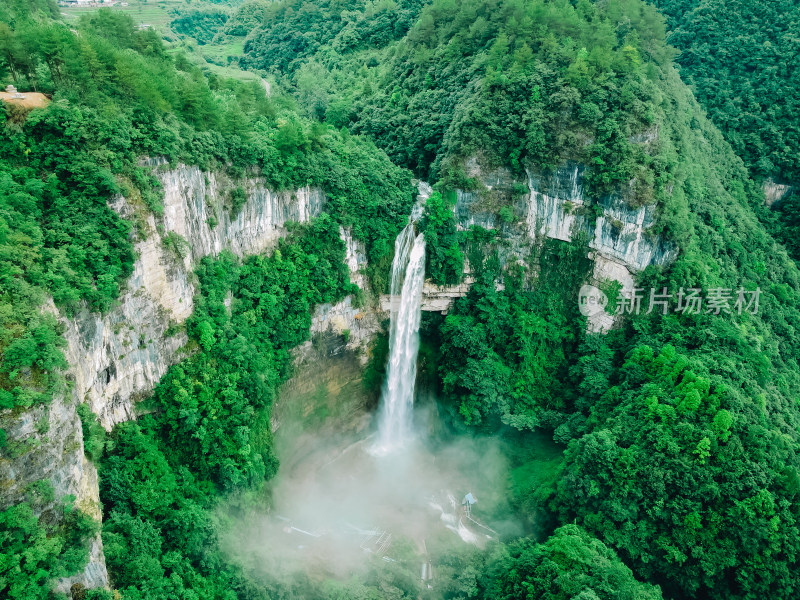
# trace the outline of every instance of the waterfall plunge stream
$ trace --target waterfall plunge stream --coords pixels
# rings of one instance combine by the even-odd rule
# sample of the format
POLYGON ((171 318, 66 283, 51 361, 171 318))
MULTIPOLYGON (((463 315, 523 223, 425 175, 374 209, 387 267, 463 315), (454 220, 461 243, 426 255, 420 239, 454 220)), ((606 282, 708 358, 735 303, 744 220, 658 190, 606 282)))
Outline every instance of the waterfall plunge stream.
POLYGON ((425 255, 425 243, 423 234, 415 235, 415 223, 421 211, 416 206, 408 223, 396 240, 391 279, 391 312, 388 368, 383 390, 376 451, 380 454, 389 454, 404 444, 410 436, 416 374, 416 364, 419 345, 419 335, 421 296, 424 279, 425 255), (397 299, 399 293, 399 305, 397 299))

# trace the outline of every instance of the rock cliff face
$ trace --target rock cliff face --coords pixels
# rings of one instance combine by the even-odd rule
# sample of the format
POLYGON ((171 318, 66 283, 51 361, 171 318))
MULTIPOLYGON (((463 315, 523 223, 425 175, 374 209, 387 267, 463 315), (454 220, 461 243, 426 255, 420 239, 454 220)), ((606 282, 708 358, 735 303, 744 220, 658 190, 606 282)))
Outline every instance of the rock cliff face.
POLYGON ((637 272, 652 264, 665 264, 677 257, 677 248, 650 233, 655 217, 655 205, 632 208, 619 196, 592 198, 586 196, 583 183, 584 169, 580 165, 568 164, 548 173, 538 173, 528 170, 526 181, 516 181, 506 169, 495 169, 485 174, 474 160, 467 163, 468 175, 479 178, 486 188, 481 192, 458 191, 455 212, 458 228, 466 229, 475 224, 488 229, 501 229, 507 238, 520 237, 518 228, 505 223, 498 223, 497 212, 501 205, 511 207, 514 221, 525 223, 528 241, 535 241, 545 237, 569 242, 581 233, 587 236, 589 246, 599 254, 620 262, 637 272), (596 218, 590 218, 590 212, 597 214, 596 218))
POLYGON ((583 168, 577 165, 568 165, 547 174, 535 174, 528 170, 528 194, 526 200, 528 232, 533 239, 543 236, 570 242, 576 235, 585 234, 589 240, 589 245, 600 256, 620 262, 633 271, 639 271, 653 264, 665 264, 677 257, 677 248, 649 233, 655 221, 655 205, 632 208, 619 195, 595 199, 585 197, 583 186, 583 168), (597 215, 593 223, 588 214, 591 205, 596 207, 597 215))
MULTIPOLYGON (((284 224, 289 221, 303 222, 320 213, 324 199, 320 190, 306 188, 292 192, 271 193, 258 178, 245 181, 247 198, 239 211, 232 217, 224 207, 225 188, 214 173, 204 173, 196 167, 180 166, 158 174, 164 188, 164 215, 161 224, 149 213, 146 218, 143 239, 136 244, 138 258, 132 275, 117 307, 104 316, 84 311, 75 318, 64 321, 68 345, 67 356, 75 382, 74 394, 79 401, 87 401, 106 429, 133 416, 133 406, 138 397, 152 390, 187 340, 179 327, 193 312, 193 267, 200 258, 227 250, 239 256, 261 253, 285 234, 284 224), (180 235, 180 248, 164 242, 180 235)), ((133 220, 135 209, 121 196, 111 206, 124 217, 133 220)))
POLYGON ((791 194, 794 188, 790 185, 778 183, 771 179, 766 179, 761 186, 765 196, 765 204, 769 207, 774 207, 791 194))
MULTIPOLYGON (((75 380, 74 394, 79 401, 87 401, 106 429, 133 416, 133 405, 140 395, 150 391, 175 359, 177 351, 186 341, 185 334, 178 332, 168 336, 192 314, 194 289, 191 270, 200 258, 228 250, 240 256, 264 251, 286 232, 283 227, 288 220, 305 221, 321 212, 323 193, 308 188, 291 192, 273 193, 259 179, 245 181, 247 199, 234 217, 223 206, 225 192, 214 173, 203 173, 196 167, 181 166, 158 174, 164 188, 164 213, 162 222, 158 224, 151 214, 146 217, 143 239, 136 244, 138 256, 132 277, 116 308, 103 316, 85 311, 74 319, 64 320, 68 345, 67 357, 75 380), (180 247, 166 245, 171 236, 180 236, 180 247)), ((134 218, 134 208, 121 196, 111 206, 125 218, 134 218)))
POLYGON ((195 260, 207 255, 216 255, 225 248, 240 256, 260 253, 269 247, 284 234, 283 226, 287 221, 303 222, 320 213, 323 202, 323 195, 319 189, 304 188, 291 192, 273 192, 266 188, 264 182, 257 178, 247 179, 242 187, 247 198, 243 206, 232 216, 224 207, 225 198, 230 192, 230 184, 214 173, 205 173, 196 167, 184 167, 162 173, 159 177, 164 187, 164 229, 179 235, 187 241, 191 258, 187 256, 186 261, 195 260))
MULTIPOLYGON (((77 506, 100 518, 97 472, 84 455, 81 425, 75 409, 78 403, 87 402, 106 429, 135 416, 135 402, 150 392, 178 357, 187 339, 180 326, 193 311, 194 286, 192 269, 199 258, 228 250, 240 256, 264 251, 284 235, 286 221, 305 221, 321 212, 324 200, 321 190, 306 188, 290 192, 272 193, 259 178, 247 179, 242 185, 246 195, 243 205, 233 216, 224 207, 232 185, 225 177, 187 166, 168 169, 157 160, 144 163, 157 168, 164 190, 164 215, 159 221, 123 197, 116 198, 110 206, 124 217, 139 222, 138 256, 132 275, 115 308, 103 315, 84 310, 69 320, 60 316, 52 303, 44 309, 58 316, 64 326, 67 345, 65 352, 70 368, 66 375, 71 386, 47 405, 20 412, 6 411, 0 418, 14 452, 6 452, 0 463, 0 508, 23 501, 27 485, 44 478, 52 480, 57 501, 67 494, 75 495, 77 506)), ((93 542, 90 561, 83 573, 59 583, 59 589, 66 592, 75 581, 92 588, 109 584, 99 536, 93 542)), ((359 262, 358 245, 351 239, 347 244, 359 262)))
POLYGON ((346 260, 350 273, 351 282, 357 285, 363 290, 366 290, 367 284, 365 272, 367 264, 367 259, 366 252, 362 244, 353 238, 350 229, 340 228, 340 238, 344 241, 346 249, 346 260))
MULTIPOLYGON (((311 331, 312 339, 294 350, 297 365, 306 362, 309 349, 324 339, 324 354, 331 356, 347 351, 357 354, 362 365, 366 362, 366 352, 373 337, 381 328, 381 316, 373 307, 356 306, 354 296, 348 296, 336 304, 324 304, 316 306, 312 316, 311 331)), ((363 291, 367 291, 366 277, 364 273, 367 265, 366 253, 361 243, 353 239, 350 230, 340 229, 340 237, 344 241, 347 251, 346 259, 350 273, 350 281, 360 287, 363 291)))
MULTIPOLYGON (((314 415, 321 415, 335 427, 362 429, 369 421, 361 418, 371 397, 364 389, 361 380, 363 369, 368 359, 370 343, 382 328, 381 321, 384 315, 372 307, 355 306, 353 296, 348 296, 338 303, 318 305, 312 317, 311 339, 293 350, 295 374, 283 387, 272 410, 271 421, 273 432, 282 431, 275 439, 279 444, 290 443, 296 432, 298 441, 303 430, 302 421, 314 419, 314 415)), ((350 280, 367 292, 364 271, 367 265, 366 253, 361 243, 353 239, 350 230, 340 229, 340 235, 347 249, 346 259, 350 272, 350 280)))
MULTIPOLYGON (((59 517, 54 510, 64 496, 71 495, 76 498, 75 505, 88 514, 100 519, 99 493, 96 468, 84 457, 82 432, 80 420, 76 412, 74 399, 68 389, 55 395, 49 406, 38 406, 18 414, 8 413, 1 415, 0 419, 8 437, 9 443, 0 461, 0 475, 2 483, 2 508, 25 501, 29 484, 47 478, 53 486, 54 501, 39 507, 46 520, 51 521, 59 517)), ((72 582, 79 581, 90 587, 106 586, 108 581, 100 536, 91 540, 90 561, 83 573, 71 579, 60 582, 59 591, 67 592, 72 582)))
MULTIPOLYGON (((567 164, 551 172, 537 172, 527 169, 525 182, 515 179, 507 169, 485 170, 474 157, 465 164, 466 175, 478 179, 484 186, 480 191, 458 191, 454 210, 458 228, 464 230, 474 225, 498 230, 504 243, 500 259, 511 260, 523 254, 526 247, 545 238, 568 242, 584 235, 596 267, 590 281, 596 284, 615 280, 623 284, 623 290, 633 289, 633 274, 651 265, 666 265, 677 257, 678 248, 651 232, 655 221, 655 205, 632 207, 619 195, 597 198, 588 197, 584 190, 584 168, 576 164, 567 164), (502 210, 506 210, 505 219, 499 219, 502 210)), ((447 296, 456 297, 465 293, 463 284, 457 288, 432 290, 430 298, 424 298, 430 306, 444 305, 440 298, 447 296)), ((600 314, 591 316, 589 325, 592 330, 607 331, 614 323, 610 315, 600 314)), ((643 144, 652 141, 654 134, 643 137, 643 144)))

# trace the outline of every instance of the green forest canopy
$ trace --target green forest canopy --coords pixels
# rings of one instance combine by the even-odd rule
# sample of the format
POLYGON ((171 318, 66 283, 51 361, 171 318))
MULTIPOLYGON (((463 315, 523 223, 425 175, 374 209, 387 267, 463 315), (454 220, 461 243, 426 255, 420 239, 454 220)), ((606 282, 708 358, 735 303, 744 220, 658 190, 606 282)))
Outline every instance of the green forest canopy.
MULTIPOLYGON (((661 231, 681 245, 681 257, 667 270, 653 268, 642 274, 642 286, 759 288, 766 294, 759 316, 643 317, 604 339, 588 335, 573 302, 586 268, 564 248, 545 246, 537 294, 504 271, 505 291, 494 289, 500 263, 490 253, 469 255, 478 282, 431 334, 441 351, 439 370, 444 395, 465 422, 482 427, 501 422, 520 427, 548 427, 568 448, 561 477, 545 503, 561 523, 574 520, 619 552, 635 572, 678 596, 743 597, 786 596, 798 588, 793 572, 796 553, 797 410, 798 384, 798 269, 765 230, 752 211, 760 197, 758 186, 675 74, 659 15, 640 2, 440 2, 425 7, 405 37, 373 46, 357 35, 360 15, 317 36, 332 41, 315 52, 290 53, 296 34, 281 21, 266 21, 247 38, 246 57, 253 66, 278 71, 310 113, 369 135, 398 162, 446 187, 465 184, 459 162, 479 150, 493 162, 519 171, 523 166, 554 167, 569 158, 590 165, 589 188, 597 195, 635 178, 635 202, 657 204, 661 231), (629 142, 630 135, 656 129, 659 142, 648 152, 629 142), (670 365, 667 379, 646 364, 649 360, 670 365), (768 441, 775 435, 786 441, 786 453, 768 441), (641 378, 630 384, 629 368, 641 378)), ((321 3, 293 15, 313 20, 330 4, 321 3)), ((284 1, 275 11, 301 4, 284 1)))
POLYGON ((681 51, 677 59, 683 78, 693 90, 697 99, 746 165, 759 175, 791 182, 800 182, 800 6, 791 0, 655 0, 655 5, 667 16, 670 33, 668 41, 681 51))
POLYGON ((757 179, 770 178, 793 186, 794 190, 771 211, 762 211, 762 219, 776 238, 780 239, 795 259, 800 261, 800 5, 792 0, 781 1, 655 0, 656 4, 668 18, 669 42, 681 51, 677 59, 684 79, 692 88, 698 101, 757 179))
MULTIPOLYGON (((229 400, 223 419, 207 420, 209 438, 231 441, 211 450, 209 456, 171 456, 166 473, 178 472, 181 489, 164 497, 171 508, 167 516, 208 520, 217 493, 263 482, 275 469, 268 433, 268 411, 277 383, 288 375, 288 349, 308 336, 309 306, 333 298, 350 289, 338 227, 345 224, 366 246, 378 286, 389 263, 394 239, 408 213, 413 196, 409 173, 395 166, 369 142, 298 116, 287 101, 266 99, 261 83, 246 84, 205 75, 179 54, 172 56, 152 30, 137 30, 128 16, 103 9, 81 19, 77 33, 23 2, 8 6, 0 27, 0 76, 25 91, 35 89, 53 95, 49 108, 28 113, 3 105, 0 117, 0 408, 21 410, 46 402, 63 388, 63 341, 55 318, 41 314, 41 306, 49 295, 66 316, 84 306, 101 312, 111 307, 132 270, 137 226, 120 218, 107 204, 116 194, 137 194, 157 219, 162 212, 160 183, 139 161, 142 156, 165 156, 169 160, 225 170, 236 181, 255 166, 274 190, 316 185, 326 190, 331 217, 320 219, 298 243, 286 246, 285 268, 277 256, 273 286, 262 292, 271 304, 279 295, 274 287, 284 285, 289 299, 280 301, 266 317, 265 306, 252 306, 245 319, 253 328, 227 332, 207 319, 196 325, 198 347, 204 350, 164 379, 164 397, 174 402, 173 382, 182 381, 192 394, 223 393, 229 400), (262 429, 253 434, 244 425, 258 412, 262 429), (216 374, 208 388, 197 387, 194 376, 216 374), (239 370, 261 374, 240 382, 239 370), (254 364, 236 364, 240 357, 250 357, 254 364), (264 337, 267 328, 286 329, 264 337), (303 315, 296 323, 285 316, 303 315)), ((92 530, 79 511, 57 523, 36 517, 44 500, 33 489, 28 501, 3 512, 1 595, 16 598, 47 597, 50 578, 72 574, 85 566, 92 530)), ((125 492, 112 466, 122 462, 139 443, 136 455, 170 440, 172 410, 141 438, 117 441, 103 478, 108 560, 120 588, 126 580, 122 570, 139 568, 130 559, 136 553, 115 543, 125 492)), ((185 548, 183 538, 168 539, 170 569, 176 569, 175 556, 185 556, 186 586, 205 597, 229 594, 235 573, 204 563, 202 574, 190 575, 202 559, 185 548), (211 581, 204 589, 200 582, 211 573, 211 581)), ((146 530, 165 516, 144 498, 159 476, 154 470, 151 479, 137 477, 133 497, 141 501, 135 516, 146 530)), ((151 571, 132 576, 154 599, 175 590, 174 577, 151 571)), ((102 430, 85 410, 81 414, 87 453, 102 463, 104 444, 102 430)), ((268 284, 269 277, 259 263, 242 268, 242 277, 255 289, 268 284)), ((146 552, 146 560, 160 556, 148 547, 144 529, 125 539, 146 552)), ((37 451, 3 434, 0 439, 7 452, 37 451)), ((198 538, 215 557, 213 531, 198 538)), ((220 257, 229 274, 240 272, 220 257)))
MULTIPOLYGON (((661 16, 640 0, 514 1, 343 3, 283 1, 256 16, 243 62, 277 72, 309 117, 300 116, 286 97, 265 98, 262 87, 209 76, 124 16, 103 10, 82 18, 76 34, 50 18, 52 4, 15 2, 0 15, 0 77, 54 95, 51 107, 26 116, 4 108, 0 186, 0 405, 20 409, 49 400, 64 366, 57 325, 38 311, 48 294, 67 315, 86 303, 96 311, 109 308, 131 271, 134 228, 106 206, 108 198, 136 188, 155 217, 161 212, 159 184, 137 159, 157 155, 241 176, 255 165, 275 189, 317 184, 329 194, 328 215, 294 230, 272 255, 239 260, 227 254, 201 261, 195 313, 186 326, 193 354, 170 369, 151 399, 157 413, 117 427, 103 444, 90 416, 81 414, 90 451, 100 466, 104 545, 110 574, 125 598, 264 598, 289 593, 277 583, 266 588, 217 552, 220 524, 213 510, 221 498, 259 488, 277 469, 269 432, 269 409, 279 383, 290 375, 289 349, 307 338, 311 306, 351 294, 338 227, 347 224, 367 246, 374 285, 381 290, 396 235, 412 204, 409 170, 440 184, 424 219, 436 278, 451 282, 466 254, 477 278, 469 294, 426 331, 442 397, 455 426, 508 435, 540 428, 567 448, 552 482, 520 489, 519 506, 552 524, 541 537, 497 546, 488 554, 442 557, 442 567, 464 574, 447 597, 517 598, 606 597, 744 598, 789 597, 798 594, 800 459, 797 454, 800 386, 800 274, 784 250, 766 231, 752 209, 760 195, 744 164, 704 113, 674 70, 661 16), (574 299, 589 266, 581 244, 544 243, 524 265, 502 267, 493 233, 477 230, 460 235, 447 214, 454 186, 466 185, 460 162, 480 149, 489 161, 518 173, 526 167, 551 168, 571 159, 588 165, 590 192, 602 195, 634 179, 634 203, 657 205, 660 232, 682 248, 676 263, 640 274, 641 286, 762 289, 758 315, 642 315, 607 336, 589 335, 574 299), (648 151, 630 141, 630 136, 656 130, 659 141, 648 151), (534 261, 544 266, 529 286, 534 261)), ((22 598, 42 580, 81 567, 90 530, 79 520, 56 532, 22 505, 3 512, 3 593, 22 598), (27 543, 30 566, 13 562, 27 543)), ((352 585, 365 597, 416 597, 423 590, 398 571, 396 577, 352 585)), ((322 595, 325 583, 299 582, 295 597, 322 595)))

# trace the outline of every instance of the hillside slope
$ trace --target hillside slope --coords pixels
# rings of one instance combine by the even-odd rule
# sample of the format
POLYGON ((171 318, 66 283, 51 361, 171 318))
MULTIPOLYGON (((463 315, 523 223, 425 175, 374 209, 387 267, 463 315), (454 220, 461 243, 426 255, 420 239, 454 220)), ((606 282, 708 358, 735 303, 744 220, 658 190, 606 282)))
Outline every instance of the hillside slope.
MULTIPOLYGON (((177 414, 165 414, 146 435, 147 445, 174 469, 197 483, 173 498, 166 514, 137 510, 136 521, 162 527, 191 507, 195 518, 206 519, 223 491, 259 485, 274 468, 268 429, 275 386, 290 375, 289 349, 308 338, 312 307, 357 291, 348 278, 345 241, 360 244, 378 282, 391 260, 392 243, 415 197, 409 173, 396 167, 369 142, 303 119, 282 99, 267 100, 263 85, 207 78, 181 55, 171 56, 153 31, 137 29, 125 15, 104 10, 85 17, 75 31, 52 19, 34 3, 18 2, 4 16, 0 73, 25 93, 35 88, 53 97, 47 108, 30 111, 4 104, 0 113, 0 393, 3 555, 1 595, 16 598, 47 598, 56 582, 61 590, 108 585, 104 548, 114 587, 127 586, 116 561, 132 566, 132 553, 105 539, 116 504, 98 489, 107 481, 105 459, 119 467, 133 447, 108 439, 104 430, 138 415, 139 405, 173 363, 209 373, 240 368, 231 362, 243 356, 255 362, 249 379, 218 377, 230 402, 224 414, 206 415, 225 447, 201 447, 197 456, 179 456, 170 450, 169 431, 177 414), (314 226, 293 230, 274 275, 287 286, 284 297, 262 318, 282 321, 282 331, 266 339, 252 312, 227 335, 209 333, 210 322, 190 320, 206 287, 195 272, 204 256, 219 256, 227 274, 260 279, 252 273, 267 266, 236 266, 247 257, 275 247, 289 234, 287 221, 305 222, 319 216, 314 226), (210 452, 217 466, 208 472, 198 466, 210 452), (102 545, 97 534, 101 514, 105 523, 102 545), (294 321, 279 318, 285 312, 301 315, 294 321)), ((201 532, 210 553, 204 560, 187 552, 183 536, 164 541, 166 557, 182 556, 186 589, 229 590, 236 570, 207 563, 216 553, 213 528, 201 532)), ((145 579, 142 571, 133 581, 159 597, 179 585, 156 565, 145 579)), ((155 483, 138 471, 136 498, 155 483)), ((209 392, 196 387, 192 391, 206 399, 209 392)), ((279 298, 273 287, 263 297, 279 298)))
POLYGON ((681 0, 656 0, 656 4, 668 18, 669 42, 680 50, 678 60, 683 78, 691 87, 700 103, 757 180, 763 180, 767 204, 773 211, 762 211, 761 219, 770 230, 784 244, 795 259, 800 259, 800 118, 799 92, 800 80, 800 6, 795 2, 701 2, 681 0))
POLYGON ((110 598, 100 570, 102 547, 111 585, 126 598, 411 597, 558 598, 583 592, 599 598, 789 598, 800 590, 800 407, 800 271, 758 218, 762 189, 678 75, 660 14, 641 0, 450 0, 382 2, 283 0, 258 9, 240 64, 269 71, 292 96, 265 96, 264 86, 209 77, 124 16, 104 9, 82 19, 75 32, 52 18, 52 3, 17 0, 0 17, 0 79, 53 95, 49 107, 28 113, 4 106, 0 114, 0 405, 3 494, 0 593, 19 598, 47 598, 54 583, 94 587, 88 598, 110 598), (415 201, 411 173, 436 184, 419 225, 426 236, 428 278, 470 288, 446 314, 425 317, 420 372, 438 394, 451 433, 503 437, 515 448, 512 502, 529 521, 529 537, 436 558, 443 585, 423 590, 416 556, 355 579, 258 577, 220 552, 223 499, 245 514, 277 468, 269 420, 278 388, 292 373, 292 349, 309 339, 315 305, 366 302, 386 288, 393 241, 415 201), (598 286, 611 302, 601 334, 580 310, 579 291, 587 282, 598 286), (364 252, 369 289, 358 290, 345 263, 354 243, 364 252), (65 498, 97 465, 99 479, 85 504, 65 498), (536 440, 543 433, 558 445, 547 467, 537 461, 536 440), (151 369, 138 387, 119 380, 144 363, 151 369), (670 294, 669 310, 647 310, 651 294, 670 294), (60 455, 59 480, 36 481, 60 455), (684 303, 690 289, 700 290, 703 303, 695 312, 684 303), (140 301, 149 307, 142 323, 129 316, 140 301), (624 296, 640 289, 642 311, 624 296))
POLYGON ((437 358, 441 389, 461 421, 490 430, 500 422, 523 428, 545 427, 568 446, 562 471, 550 494, 538 489, 534 503, 552 512, 559 523, 576 521, 619 552, 636 574, 659 584, 674 597, 787 597, 797 589, 797 432, 799 291, 798 269, 757 219, 753 208, 764 198, 745 165, 706 117, 674 68, 661 17, 642 2, 436 2, 428 5, 404 38, 374 45, 345 28, 331 33, 332 41, 298 64, 281 63, 281 44, 258 45, 274 24, 267 22, 251 34, 246 47, 250 64, 277 72, 311 113, 371 136, 394 160, 438 182, 442 197, 453 202, 465 190, 484 190, 494 232, 459 232, 444 213, 430 213, 444 254, 456 239, 478 281, 443 321, 430 323, 431 343, 442 351, 437 358), (571 160, 587 168, 583 182, 595 215, 608 195, 623 197, 630 206, 653 205, 658 216, 651 233, 663 235, 681 248, 678 258, 668 267, 651 267, 635 275, 646 305, 651 288, 676 295, 691 288, 732 295, 760 290, 758 314, 707 310, 631 315, 609 336, 588 335, 577 307, 578 289, 592 272, 578 238, 570 245, 544 238, 519 272, 491 258, 505 230, 518 217, 517 200, 526 189, 495 193, 496 179, 471 175, 467 163, 476 158, 489 169, 505 167, 518 182, 526 171, 547 173, 571 160), (494 280, 504 279, 505 289, 497 292, 494 280))

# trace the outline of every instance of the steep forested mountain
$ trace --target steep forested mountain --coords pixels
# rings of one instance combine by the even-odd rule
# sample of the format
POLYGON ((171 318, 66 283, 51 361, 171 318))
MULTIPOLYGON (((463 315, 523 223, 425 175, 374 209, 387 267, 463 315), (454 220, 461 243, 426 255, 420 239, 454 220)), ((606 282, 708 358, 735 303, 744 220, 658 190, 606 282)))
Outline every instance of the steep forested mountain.
MULTIPOLYGON (((45 107, 33 110, 9 101, 0 110, 0 497, 0 597, 49 598, 55 586, 75 598, 537 598, 791 598, 800 594, 800 364, 800 271, 786 250, 797 252, 795 199, 784 200, 780 220, 763 211, 762 177, 797 181, 796 60, 795 3, 658 2, 668 19, 643 0, 396 0, 284 0, 182 10, 171 24, 175 33, 206 45, 223 36, 247 36, 238 64, 260 75, 250 82, 221 78, 113 8, 86 13, 73 28, 59 21, 58 7, 46 0, 15 0, 0 6, 0 82, 49 96, 45 107), (396 560, 379 560, 360 578, 263 572, 219 549, 230 519, 270 503, 269 483, 278 470, 271 417, 281 384, 292 376, 293 349, 308 340, 314 306, 353 297, 362 319, 387 289, 394 242, 414 204, 413 176, 435 184, 417 227, 427 243, 426 274, 431 284, 469 287, 446 313, 423 318, 420 376, 436 396, 448 436, 497 438, 509 444, 509 508, 526 524, 479 549, 442 549, 433 562, 438 584, 425 586, 413 548, 396 560), (135 280, 143 242, 156 236, 173 272, 191 264, 192 314, 161 333, 184 339, 159 383, 139 402, 138 418, 114 421, 107 432, 78 388, 64 333, 81 314, 109 315, 135 280), (164 170, 198 165, 197 187, 219 187, 217 204, 175 185, 192 202, 208 202, 207 232, 246 218, 258 186, 300 202, 318 188, 327 200, 317 215, 289 225, 270 250, 250 255, 217 249, 204 257, 173 229, 163 182, 164 170), (59 433, 47 429, 61 407, 80 422, 81 439, 72 442, 98 470, 100 507, 82 505, 46 477, 26 482, 17 466, 36 457, 59 433), (728 301, 696 310, 621 310, 609 329, 598 333, 578 307, 579 289, 589 281, 624 308, 623 286, 674 294, 694 289, 728 301), (613 240, 624 240, 627 214, 639 219, 635 245, 667 248, 662 258, 633 266, 616 259, 626 277, 597 274, 603 248, 592 235, 607 223, 613 240), (536 184, 574 171, 560 211, 587 226, 565 235, 542 234, 529 206, 551 193, 536 184), (99 527, 109 586, 85 590, 79 575, 96 563, 99 527), (357 261, 344 232, 364 248, 364 287, 352 283, 348 263, 357 261), (734 302, 745 295, 759 297, 758 306, 738 311, 734 302), (553 456, 543 462, 542 436, 553 456)), ((363 379, 369 387, 382 378, 388 343, 382 337, 373 345, 363 379)), ((156 353, 153 341, 141 337, 138 351, 156 353)))
POLYGON ((800 103, 798 99, 800 67, 800 7, 793 1, 753 2, 729 2, 682 0, 659 0, 655 3, 667 17, 670 43, 680 50, 677 60, 684 78, 711 119, 723 133, 735 151, 756 174, 792 181, 800 181, 800 103))
MULTIPOLYGON (((163 216, 161 185, 139 159, 151 156, 224 170, 235 181, 254 167, 274 190, 320 185, 330 196, 331 216, 295 233, 282 249, 285 257, 239 265, 232 256, 204 263, 203 295, 221 302, 213 290, 236 288, 254 304, 267 297, 276 304, 253 323, 253 308, 240 307, 247 325, 207 315, 203 307, 187 327, 197 332, 200 350, 170 373, 158 395, 171 404, 187 385, 195 398, 195 416, 167 412, 120 429, 103 478, 107 560, 112 569, 119 565, 116 587, 145 587, 147 597, 160 598, 184 588, 160 566, 164 555, 172 572, 180 566, 185 587, 210 598, 229 590, 236 575, 219 568, 214 549, 204 560, 185 554, 185 543, 212 548, 215 531, 203 510, 211 509, 218 490, 253 485, 275 471, 269 443, 253 441, 264 432, 251 427, 254 413, 271 403, 276 385, 288 374, 288 349, 308 334, 308 305, 332 299, 351 286, 345 281, 344 250, 335 232, 340 222, 354 227, 354 235, 365 241, 376 273, 391 261, 391 244, 413 200, 408 175, 363 140, 299 117, 284 101, 266 99, 263 85, 207 78, 181 55, 171 56, 155 32, 135 28, 130 18, 104 10, 85 17, 75 31, 52 19, 42 7, 21 2, 7 8, 2 30, 0 73, 21 88, 53 94, 48 108, 32 112, 12 104, 3 107, 0 176, 0 404, 9 419, 65 393, 62 327, 44 306, 51 297, 60 313, 69 316, 82 309, 108 311, 133 270, 133 244, 146 235, 145 215, 163 216), (210 428, 207 438, 181 456, 167 449, 181 427, 210 428), (108 205, 119 193, 133 199, 139 215, 125 221, 108 205), (220 394, 227 398, 222 414, 205 406, 220 394), (157 490, 162 511, 144 497, 157 490), (176 537, 170 537, 161 518, 174 522, 176 537), (187 527, 198 535, 191 543, 187 537, 187 527), (123 577, 122 568, 136 570, 123 577)), ((86 565, 93 521, 54 496, 47 480, 21 490, 23 499, 3 513, 2 596, 24 598, 49 598, 50 578, 70 575, 86 565)), ((82 415, 87 453, 98 462, 103 454, 103 431, 85 405, 82 415)), ((23 457, 37 448, 2 433, 3 453, 9 458, 23 457)), ((244 192, 235 186, 224 210, 236 211, 244 192)), ((180 255, 186 242, 174 235, 164 239, 180 255)), ((6 487, 14 483, 13 473, 5 472, 6 487)))
MULTIPOLYGON (((779 457, 749 434, 754 425, 795 435, 781 423, 795 410, 783 401, 797 396, 795 336, 797 273, 782 250, 763 230, 750 209, 761 197, 742 165, 677 79, 659 16, 640 3, 477 3, 432 2, 403 40, 378 50, 342 33, 326 50, 285 72, 310 112, 370 135, 398 162, 450 186, 464 185, 459 161, 477 152, 514 170, 525 164, 548 168, 571 158, 592 166, 587 182, 598 195, 623 182, 633 182, 633 202, 658 205, 662 230, 680 244, 682 257, 666 272, 645 274, 643 281, 676 289, 682 285, 773 290, 776 308, 746 326, 712 318, 642 318, 621 334, 582 340, 574 311, 551 292, 532 297, 517 288, 500 293, 479 285, 440 325, 442 387, 468 422, 480 422, 497 411, 515 425, 549 423, 569 445, 563 474, 548 505, 594 531, 672 594, 727 597, 793 589, 780 558, 770 566, 751 543, 762 538, 761 527, 740 512, 751 497, 770 489, 770 506, 792 505, 793 452, 779 457), (645 150, 633 140, 638 132, 658 131, 656 146, 645 150), (669 383, 645 364, 652 360, 673 372, 669 383), (767 345, 749 343, 745 331, 754 325, 768 336, 756 336, 767 345), (675 523, 696 522, 695 533, 675 535, 675 523), (758 397, 766 403, 760 416, 747 416, 758 397), (773 471, 761 484, 743 474, 773 471), (690 408, 679 398, 697 385, 690 408), (631 367, 644 378, 626 384, 631 367), (704 456, 707 444, 721 454, 704 456)), ((560 271, 539 273, 539 284, 549 290, 563 288, 571 262, 559 260, 560 271)), ((285 66, 265 49, 254 49, 262 33, 259 29, 249 38, 249 55, 265 68, 285 66)), ((794 542, 786 537, 769 556, 789 558, 794 542)), ((769 507, 770 519, 787 520, 781 531, 791 535, 795 516, 780 517, 769 507)), ((788 140, 794 123, 787 123, 788 140)))
POLYGON ((800 258, 800 193, 800 96, 800 6, 795 2, 734 2, 657 0, 656 4, 668 18, 669 42, 681 51, 677 59, 683 77, 693 90, 698 101, 708 112, 710 118, 757 178, 770 178, 794 188, 774 206, 776 214, 763 218, 768 227, 786 246, 795 258, 800 258))

